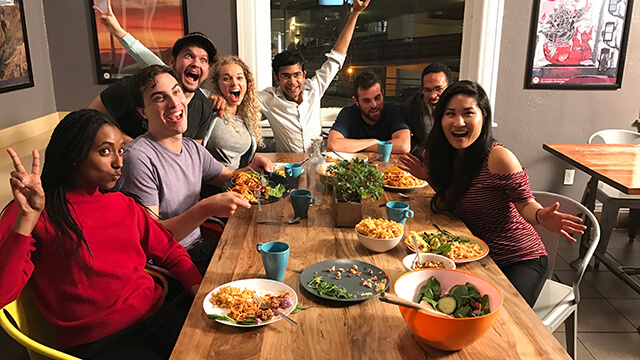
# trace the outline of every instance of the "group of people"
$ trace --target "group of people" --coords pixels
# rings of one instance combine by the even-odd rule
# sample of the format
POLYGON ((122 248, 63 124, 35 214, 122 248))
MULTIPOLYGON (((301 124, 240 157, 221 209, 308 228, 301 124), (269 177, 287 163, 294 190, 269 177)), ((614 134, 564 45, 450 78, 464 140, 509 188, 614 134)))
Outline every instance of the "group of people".
MULTIPOLYGON (((17 298, 25 286, 29 286, 40 309, 57 331, 60 347, 69 353, 87 359, 136 358, 168 358, 189 308, 163 299, 160 288, 144 270, 149 262, 168 270, 189 294, 195 294, 217 243, 203 237, 198 228, 210 216, 225 218, 250 205, 240 194, 219 191, 234 172, 255 169, 274 171, 272 162, 255 151, 264 144, 259 127, 260 115, 269 119, 278 152, 310 152, 312 139, 321 136, 320 99, 343 64, 359 14, 368 6, 370 0, 354 0, 352 11, 327 59, 312 79, 307 79, 301 54, 285 50, 273 58, 273 75, 277 86, 258 91, 250 68, 237 56, 218 57, 216 46, 204 33, 191 33, 175 42, 169 67, 121 27, 108 4, 106 12, 95 8, 102 24, 144 68, 106 88, 87 109, 71 112, 57 126, 47 147, 41 175, 40 155, 34 149, 31 172, 27 171, 15 150, 7 149, 15 167, 10 179, 14 200, 4 209, 0 222, 0 308, 17 298), (200 87, 210 74, 214 84, 210 95, 200 87)), ((402 105, 384 104, 384 85, 374 72, 359 73, 353 84, 354 105, 341 110, 329 134, 327 145, 331 150, 352 152, 374 150, 380 140, 390 140, 405 169, 429 182, 436 192, 431 204, 433 210, 459 216, 471 231, 490 245, 492 257, 530 305, 534 305, 547 271, 546 252, 532 225, 538 224, 567 236, 585 230, 577 217, 558 212, 558 205, 544 208, 533 198, 526 173, 514 155, 491 136, 491 106, 482 87, 470 81, 452 82, 450 69, 441 64, 431 64, 423 70, 421 91, 402 105)))

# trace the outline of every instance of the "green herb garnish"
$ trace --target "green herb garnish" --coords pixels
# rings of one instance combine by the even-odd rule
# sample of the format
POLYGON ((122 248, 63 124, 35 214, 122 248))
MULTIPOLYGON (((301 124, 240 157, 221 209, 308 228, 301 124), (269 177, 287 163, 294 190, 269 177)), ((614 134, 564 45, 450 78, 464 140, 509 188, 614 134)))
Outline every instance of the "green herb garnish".
POLYGON ((315 305, 311 305, 306 307, 303 307, 299 305, 296 305, 296 306, 292 312, 289 314, 295 314, 303 310, 305 310, 309 309, 313 307, 315 307, 315 305))
POLYGON ((319 295, 325 295, 331 297, 348 299, 354 296, 348 293, 346 289, 339 285, 334 284, 330 284, 326 282, 320 277, 316 277, 308 283, 309 287, 316 290, 319 295))
POLYGON ((269 190, 267 192, 269 196, 275 197, 277 198, 282 197, 282 196, 286 190, 285 186, 283 184, 279 184, 274 188, 269 188, 269 190))

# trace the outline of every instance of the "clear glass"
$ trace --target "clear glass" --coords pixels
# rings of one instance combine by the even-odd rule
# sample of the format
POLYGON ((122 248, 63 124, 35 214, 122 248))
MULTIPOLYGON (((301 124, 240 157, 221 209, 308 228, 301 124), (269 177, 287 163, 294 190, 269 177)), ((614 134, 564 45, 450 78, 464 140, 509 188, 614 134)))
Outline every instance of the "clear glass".
POLYGON ((326 185, 320 180, 326 166, 326 162, 321 153, 322 143, 322 138, 320 137, 312 139, 313 152, 307 164, 306 173, 307 188, 315 199, 315 206, 326 203, 325 195, 327 191, 326 185))

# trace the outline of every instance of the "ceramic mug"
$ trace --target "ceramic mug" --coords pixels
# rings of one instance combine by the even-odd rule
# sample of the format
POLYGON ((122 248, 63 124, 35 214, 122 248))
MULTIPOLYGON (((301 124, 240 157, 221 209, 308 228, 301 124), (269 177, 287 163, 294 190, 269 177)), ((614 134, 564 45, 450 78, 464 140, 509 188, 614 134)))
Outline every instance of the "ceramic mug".
POLYGON ((388 162, 391 154, 393 145, 391 142, 387 141, 381 141, 379 142, 378 143, 378 152, 380 156, 379 160, 383 162, 388 162))
POLYGON ((400 223, 404 226, 407 219, 414 218, 414 212, 409 209, 409 204, 404 202, 396 201, 386 202, 386 211, 388 220, 392 220, 398 223, 400 223))
POLYGON ((302 172, 302 165, 295 163, 291 163, 293 164, 285 164, 284 167, 284 171, 287 179, 292 188, 294 187, 298 187, 299 185, 299 179, 302 172))
POLYGON ((257 243, 257 250, 261 255, 267 278, 278 281, 282 281, 284 278, 285 270, 288 262, 290 249, 289 245, 283 242, 275 241, 274 242, 262 243, 257 243))
POLYGON ((294 211, 294 216, 303 219, 308 217, 308 209, 310 205, 315 204, 315 198, 310 194, 312 193, 308 190, 299 189, 301 190, 294 190, 290 192, 291 201, 294 211))

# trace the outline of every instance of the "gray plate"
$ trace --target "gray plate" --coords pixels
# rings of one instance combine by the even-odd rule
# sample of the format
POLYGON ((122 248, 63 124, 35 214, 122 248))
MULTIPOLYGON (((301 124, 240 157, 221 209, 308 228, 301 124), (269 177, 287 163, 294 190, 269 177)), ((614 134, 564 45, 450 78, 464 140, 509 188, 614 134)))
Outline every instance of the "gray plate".
POLYGON ((383 277, 387 274, 378 267, 368 263, 356 260, 344 259, 335 259, 319 262, 308 267, 301 273, 300 280, 301 286, 314 295, 326 299, 344 302, 355 302, 369 299, 377 296, 388 288, 390 279, 383 277), (348 299, 331 297, 326 295, 318 295, 316 290, 307 285, 317 276, 321 276, 324 281, 330 284, 335 284, 346 288, 348 292, 354 296, 348 299), (380 283, 381 279, 386 279, 386 283, 383 290, 375 291, 375 284, 370 288, 362 285, 363 281, 371 278, 375 276, 378 276, 378 281, 374 281, 374 284, 380 283), (326 272, 327 268, 331 268, 335 266, 336 271, 340 268, 345 269, 340 280, 336 279, 336 272, 326 272), (353 275, 348 278, 349 270, 354 264, 358 267, 357 271, 362 272, 360 276, 353 275), (372 270, 373 274, 368 273, 368 269, 372 270))

